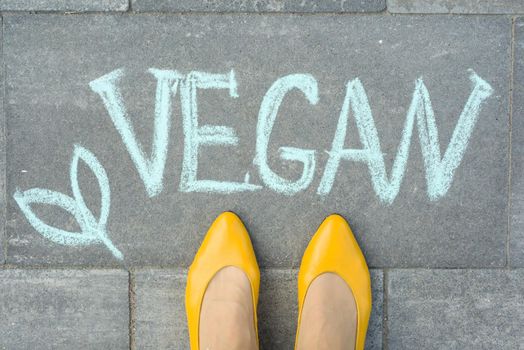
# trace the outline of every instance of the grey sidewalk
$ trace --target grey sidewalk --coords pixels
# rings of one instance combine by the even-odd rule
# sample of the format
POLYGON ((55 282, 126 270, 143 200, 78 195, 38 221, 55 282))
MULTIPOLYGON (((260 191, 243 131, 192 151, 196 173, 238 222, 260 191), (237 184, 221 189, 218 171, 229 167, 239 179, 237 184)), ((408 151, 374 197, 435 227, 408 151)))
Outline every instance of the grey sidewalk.
POLYGON ((313 1, 237 1, 119 0, 83 1, 7 0, 0 2, 3 104, 0 162, 4 227, 0 231, 0 349, 188 349, 183 300, 185 273, 211 221, 224 209, 238 212, 250 232, 262 273, 259 320, 262 349, 292 349, 296 324, 296 276, 303 250, 322 219, 333 211, 347 217, 372 269, 374 305, 366 349, 524 349, 524 16, 522 1, 431 0, 313 1), (278 108, 263 160, 259 144, 265 137, 257 125, 263 118, 265 102, 278 108), (280 105, 268 97, 271 86, 289 74, 295 87, 286 92, 280 105), (336 136, 347 131, 341 147, 347 151, 328 186, 336 136), (310 179, 296 192, 290 184, 309 171, 310 179), (121 134, 127 120, 132 136, 121 134), (399 151, 406 139, 408 154, 399 151), (210 144, 191 147, 203 139, 210 144), (314 162, 304 165, 306 153, 314 162))

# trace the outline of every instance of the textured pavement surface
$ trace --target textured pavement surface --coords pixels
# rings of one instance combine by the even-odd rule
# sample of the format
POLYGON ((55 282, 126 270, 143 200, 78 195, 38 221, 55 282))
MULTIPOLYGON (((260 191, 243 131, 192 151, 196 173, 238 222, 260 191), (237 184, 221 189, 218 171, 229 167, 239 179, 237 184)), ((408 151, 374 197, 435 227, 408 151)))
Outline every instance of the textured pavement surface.
MULTIPOLYGON (((509 60, 511 42, 508 18, 377 17, 218 15, 197 16, 108 16, 17 15, 5 17, 5 63, 7 71, 8 149, 8 193, 37 186, 69 194, 68 170, 74 143, 79 143, 94 153, 108 172, 112 197, 107 231, 130 265, 142 264, 188 266, 210 222, 225 208, 237 212, 249 227, 262 267, 297 267, 310 235, 325 216, 334 211, 347 217, 358 235, 371 266, 480 267, 503 267, 506 259, 508 170, 507 163, 509 60), (150 142, 155 89, 148 68, 172 68, 184 73, 196 68, 223 74, 234 68, 240 97, 233 99, 220 92, 202 92, 198 105, 202 122, 233 127, 239 138, 237 147, 202 147, 199 156, 198 178, 240 181, 249 171, 252 183, 263 183, 253 162, 257 115, 262 97, 276 78, 290 73, 307 72, 318 80, 320 101, 313 107, 298 95, 283 107, 273 130, 268 153, 274 170, 282 176, 300 177, 301 163, 280 161, 277 147, 286 145, 319 150, 312 186, 290 197, 265 188, 257 192, 223 195, 179 191, 184 136, 181 114, 175 105, 162 193, 150 199, 99 97, 89 89, 88 82, 123 66, 125 70, 121 86, 135 127, 143 144, 150 142), (375 196, 366 165, 360 162, 342 161, 331 194, 321 198, 316 189, 326 167, 327 153, 334 135, 347 81, 359 77, 366 89, 385 155, 394 157, 415 82, 422 75, 429 89, 437 118, 440 138, 448 141, 471 89, 468 70, 472 65, 479 76, 488 81, 496 92, 483 107, 461 167, 457 169, 452 186, 443 200, 431 202, 426 194, 423 162, 415 135, 400 192, 392 205, 385 205, 375 196), (379 53, 370 57, 368 50, 356 49, 363 41, 379 53), (47 69, 27 69, 28 65, 47 69), (450 68, 449 61, 460 61, 450 68), (431 41, 436 34, 441 40, 431 41)), ((34 265, 113 264, 112 256, 98 246, 76 249, 61 247, 36 234, 12 199, 7 237, 8 263, 34 265)), ((91 206, 98 207, 98 182, 90 180, 90 172, 80 170, 79 181, 91 206)), ((70 217, 59 211, 41 209, 41 215, 57 225, 67 225, 70 217)), ((351 125, 347 137, 349 146, 358 147, 358 133, 351 125)))
POLYGON ((5 224, 0 226, 0 349, 189 349, 183 301, 186 271, 210 223, 223 210, 237 211, 250 232, 262 273, 259 315, 261 349, 293 349, 296 320, 296 280, 301 256, 311 236, 326 215, 335 212, 347 217, 371 267, 374 304, 365 349, 524 349, 524 16, 523 1, 430 0, 308 1, 71 0, 1 0, 1 30, 0 108, 0 216, 5 224), (257 128, 271 85, 288 75, 301 73, 311 90, 291 89, 282 99, 267 146, 267 166, 288 183, 296 182, 307 169, 299 159, 284 159, 280 147, 295 147, 292 157, 313 149, 314 165, 309 182, 295 193, 286 193, 267 178, 260 164, 257 128), (157 164, 149 157, 162 147, 152 145, 159 116, 166 110, 171 125, 165 141, 165 169, 144 175, 115 117, 124 110, 147 168, 157 164), (319 194, 339 130, 346 132, 341 148, 352 150, 354 159, 341 159, 329 193, 319 194), (255 185, 256 190, 228 193, 188 185, 192 168, 197 179, 255 185), (219 88, 205 88, 217 82, 197 82, 193 94, 190 79, 212 76, 222 81, 219 88), (197 156, 188 153, 192 141, 215 137, 213 144, 197 147, 197 156), (121 102, 108 107, 108 86, 113 86, 121 102), (144 179, 161 174, 153 195, 144 179), (167 74, 171 82, 164 91, 157 74, 167 74), (409 154, 397 152, 407 139, 409 154), (21 206, 19 194, 24 192, 28 207, 21 206), (397 169, 404 173, 395 188, 397 169), (187 117, 197 112, 197 123, 187 117), (338 119, 347 106, 347 118, 338 119), (371 154, 376 139, 378 151, 371 154))
POLYGON ((2 296, 0 300, 0 309, 3 315, 0 324, 1 333, 0 348, 5 349, 129 349, 129 338, 127 334, 129 327, 128 286, 128 274, 121 270, 27 270, 9 269, 0 271, 2 296))

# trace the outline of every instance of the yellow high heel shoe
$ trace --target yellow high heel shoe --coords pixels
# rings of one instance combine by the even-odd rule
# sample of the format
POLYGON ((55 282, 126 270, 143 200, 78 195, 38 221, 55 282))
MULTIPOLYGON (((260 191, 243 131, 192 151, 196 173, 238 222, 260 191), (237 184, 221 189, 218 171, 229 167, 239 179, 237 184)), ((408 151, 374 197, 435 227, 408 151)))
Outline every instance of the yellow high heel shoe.
POLYGON ((296 340, 297 345, 304 301, 309 287, 316 277, 324 273, 335 273, 344 280, 351 291, 355 299, 357 310, 356 350, 363 350, 365 342, 371 308, 371 287, 369 271, 365 259, 349 226, 345 219, 338 215, 331 215, 324 220, 313 237, 304 253, 298 277, 298 307, 299 313, 296 340))
POLYGON ((256 313, 258 300, 260 280, 260 272, 248 233, 238 216, 230 212, 224 212, 214 221, 207 233, 188 271, 186 290, 186 309, 190 342, 190 349, 199 350, 199 331, 201 307, 207 287, 217 272, 223 268, 233 266, 241 269, 246 275, 250 283, 252 295, 255 332, 258 340, 257 318, 256 313))

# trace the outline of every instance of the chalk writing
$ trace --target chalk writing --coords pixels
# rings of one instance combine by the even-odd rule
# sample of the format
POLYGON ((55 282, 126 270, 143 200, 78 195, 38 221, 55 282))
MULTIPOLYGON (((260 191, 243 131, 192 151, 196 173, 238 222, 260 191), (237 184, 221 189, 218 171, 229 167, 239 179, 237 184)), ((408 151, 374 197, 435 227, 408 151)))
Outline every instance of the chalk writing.
POLYGON ((253 191, 261 188, 261 186, 249 183, 249 176, 245 176, 245 183, 231 182, 208 180, 197 180, 198 151, 200 145, 224 145, 235 146, 239 143, 235 131, 231 128, 226 126, 204 125, 199 127, 198 118, 197 89, 228 89, 230 97, 237 98, 237 84, 233 70, 228 74, 214 74, 199 72, 192 72, 187 75, 182 85, 182 91, 181 95, 182 105, 184 140, 184 154, 179 189, 183 192, 201 192, 230 193, 246 191, 253 191))
POLYGON ((123 255, 113 244, 108 236, 106 228, 110 206, 110 190, 108 177, 103 167, 92 153, 79 145, 75 145, 70 170, 70 180, 73 194, 73 198, 62 193, 40 188, 35 188, 21 192, 18 188, 14 194, 14 198, 31 225, 44 237, 56 243, 71 246, 79 246, 100 243, 104 244, 117 259, 123 259, 123 255), (95 176, 98 182, 101 194, 100 215, 98 221, 87 206, 82 195, 78 182, 78 164, 80 159, 85 163, 95 176), (73 215, 80 228, 81 232, 71 232, 54 227, 47 224, 37 217, 30 204, 46 204, 60 207, 73 215))
POLYGON ((274 173, 267 164, 267 149, 269 142, 269 138, 281 103, 287 92, 295 88, 302 91, 310 103, 314 105, 318 102, 318 88, 317 81, 311 75, 301 74, 292 74, 279 79, 270 87, 261 104, 257 126, 256 153, 254 162, 258 167, 262 181, 270 188, 283 194, 290 195, 294 194, 308 187, 313 179, 315 166, 315 150, 306 150, 290 147, 280 147, 279 154, 282 159, 289 161, 298 161, 302 162, 304 166, 302 176, 297 181, 293 182, 285 179, 274 173))
POLYGON ((434 113, 428 91, 422 80, 418 79, 405 123, 396 157, 393 164, 391 176, 388 180, 378 135, 364 88, 358 78, 349 82, 335 135, 327 164, 317 192, 321 195, 327 195, 331 190, 340 161, 344 159, 367 163, 374 189, 380 200, 390 205, 397 195, 405 172, 408 157, 415 117, 416 117, 426 174, 427 192, 430 199, 435 200, 445 195, 450 187, 455 170, 461 162, 473 129, 478 119, 481 104, 491 95, 493 91, 490 85, 471 70, 470 78, 473 84, 473 90, 460 116, 444 156, 441 159, 438 131, 436 126, 434 113), (354 115, 363 149, 344 149, 349 112, 350 106, 354 115))
POLYGON ((152 68, 148 71, 155 76, 157 81, 153 143, 151 159, 147 157, 137 139, 134 130, 128 116, 125 105, 117 84, 123 75, 123 69, 116 70, 88 83, 92 90, 100 95, 109 115, 120 135, 143 182, 149 196, 153 197, 161 192, 163 187, 163 178, 166 161, 171 120, 172 101, 171 95, 176 93, 179 82, 182 77, 178 72, 169 70, 161 70, 152 68))
MULTIPOLYGON (((332 146, 328 152, 329 158, 316 193, 324 197, 330 193, 341 161, 348 160, 367 163, 372 183, 379 200, 386 204, 391 204, 398 194, 406 168, 415 120, 424 160, 428 197, 432 200, 439 199, 446 194, 452 182, 454 171, 460 164, 479 115, 481 106, 492 93, 491 86, 471 70, 473 89, 460 116, 447 149, 442 158, 434 113, 428 91, 421 77, 416 81, 414 93, 407 115, 390 177, 387 173, 377 131, 364 87, 358 78, 347 82, 346 92, 332 146), (344 149, 349 113, 353 112, 363 149, 344 149)), ((237 83, 233 69, 227 74, 217 74, 195 71, 183 75, 176 71, 152 69, 148 70, 157 78, 157 86, 152 158, 148 160, 136 138, 117 84, 125 71, 118 69, 90 83, 91 89, 99 94, 135 165, 150 197, 161 193, 163 186, 163 179, 171 121, 172 101, 179 85, 183 124, 184 141, 183 160, 179 191, 186 192, 229 193, 260 190, 263 186, 249 183, 250 176, 246 172, 244 183, 197 179, 198 157, 200 146, 238 145, 238 137, 231 127, 220 125, 207 125, 199 126, 197 89, 228 89, 230 98, 238 98, 237 83)), ((303 164, 302 176, 296 181, 283 178, 269 168, 267 151, 271 134, 281 103, 288 92, 294 89, 300 90, 311 105, 318 103, 318 85, 316 79, 308 74, 292 74, 280 78, 269 88, 263 99, 259 110, 256 135, 256 152, 253 163, 257 166, 261 180, 266 187, 285 195, 293 195, 309 187, 314 177, 316 163, 315 150, 286 147, 279 147, 279 156, 286 161, 297 161, 303 164)))
MULTIPOLYGON (((302 175, 296 180, 286 179, 274 172, 268 165, 268 148, 272 131, 281 105, 286 95, 294 89, 299 90, 311 106, 319 102, 318 82, 310 74, 290 74, 277 79, 267 91, 260 106, 256 130, 256 149, 253 162, 259 173, 262 185, 250 183, 250 175, 247 171, 242 182, 208 180, 198 179, 198 156, 202 146, 237 146, 239 141, 234 128, 222 125, 199 125, 197 93, 199 89, 227 89, 230 98, 239 98, 234 69, 224 75, 195 71, 183 75, 175 70, 162 70, 152 68, 148 70, 157 80, 151 155, 147 156, 137 138, 120 91, 119 84, 124 74, 124 69, 118 69, 90 82, 89 86, 101 99, 135 166, 149 197, 155 196, 162 192, 172 119, 173 101, 178 91, 181 105, 184 145, 179 190, 183 192, 231 193, 262 190, 263 186, 283 195, 293 195, 308 188, 314 178, 316 162, 316 150, 287 147, 279 147, 279 155, 283 160, 303 163, 302 175)), ((454 173, 461 162, 484 103, 493 93, 492 86, 471 70, 472 91, 459 117, 446 151, 441 155, 438 131, 429 93, 422 79, 417 80, 390 175, 388 176, 378 134, 366 92, 360 80, 356 78, 346 83, 346 91, 328 158, 317 192, 322 197, 329 195, 342 160, 362 162, 368 166, 372 184, 378 199, 386 205, 392 204, 398 194, 406 169, 415 122, 423 156, 428 198, 435 201, 446 195, 452 183, 454 173), (350 114, 354 117, 362 149, 344 149, 350 114)), ((110 240, 106 229, 110 205, 110 186, 106 171, 93 154, 85 148, 75 145, 70 170, 70 179, 73 197, 47 189, 35 188, 24 191, 16 189, 14 198, 29 222, 41 235, 56 243, 72 246, 104 244, 117 259, 123 259, 123 255, 110 240), (100 217, 96 219, 85 203, 78 182, 78 161, 83 160, 96 177, 101 192, 100 217), (44 204, 58 206, 70 213, 79 224, 81 232, 70 232, 46 224, 32 211, 31 204, 44 204)))

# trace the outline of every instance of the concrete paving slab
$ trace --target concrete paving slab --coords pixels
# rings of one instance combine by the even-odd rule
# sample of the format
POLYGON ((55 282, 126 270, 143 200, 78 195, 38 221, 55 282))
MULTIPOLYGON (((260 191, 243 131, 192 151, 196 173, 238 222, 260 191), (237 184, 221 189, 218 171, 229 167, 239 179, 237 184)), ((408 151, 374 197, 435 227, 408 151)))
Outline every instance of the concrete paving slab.
POLYGON ((386 6, 386 0, 368 0, 364 1, 356 0, 343 1, 321 0, 294 1, 292 0, 279 1, 263 0, 248 0, 236 1, 220 0, 216 1, 198 0, 131 0, 133 11, 142 12, 154 11, 155 12, 280 12, 313 13, 332 12, 336 13, 351 12, 379 12, 384 10, 386 6))
MULTIPOLYGON (((5 234, 6 210, 7 205, 6 198, 6 134, 5 125, 4 100, 4 70, 0 68, 0 145, 0 262, 4 264, 5 260, 6 237, 5 234)), ((2 55, 2 47, 0 47, 0 55, 2 55)), ((0 34, 0 40, 3 40, 1 32, 0 34)), ((2 20, 0 17, 0 24, 2 24, 2 20)))
POLYGON ((387 0, 388 11, 392 13, 413 13, 417 14, 432 13, 437 13, 442 14, 446 13, 455 14, 515 14, 524 13, 524 3, 520 0, 495 0, 491 1, 475 0, 387 0))
POLYGON ((83 12, 106 11, 127 11, 129 6, 129 0, 69 0, 65 1, 61 0, 3 0, 0 4, 0 11, 38 11, 83 12))
MULTIPOLYGON (((186 278, 186 269, 147 269, 137 271, 135 279, 136 305, 136 349, 189 349, 184 301, 186 278)), ((259 322, 259 336, 261 349, 293 349, 297 318, 297 301, 296 282, 297 270, 269 269, 261 271, 261 286, 258 312, 259 322)), ((381 270, 372 270, 373 306, 366 345, 366 349, 382 349, 382 316, 383 294, 383 278, 381 270)))
MULTIPOLYGON (((92 265, 119 266, 121 252, 126 266, 188 266, 212 220, 223 210, 237 211, 248 227, 262 267, 297 267, 308 240, 326 215, 336 212, 348 218, 372 267, 498 267, 506 263, 508 176, 508 101, 511 19, 502 17, 394 16, 125 15, 119 16, 7 15, 4 27, 7 80, 6 116, 8 127, 8 226, 9 262, 15 264, 92 265), (266 121, 256 130, 264 95, 263 117, 282 90, 276 86, 266 95, 268 89, 278 80, 280 84, 301 84, 311 100, 295 88, 283 100, 270 137, 265 160, 266 121), (173 96, 159 93, 158 126, 170 119, 171 131, 159 126, 157 156, 155 163, 149 159, 154 128, 156 79, 148 69, 175 70, 185 77, 178 87, 177 72, 152 72, 165 75, 160 86, 172 83, 173 96), (339 120, 348 85, 353 108, 347 115, 347 135, 341 148, 369 150, 343 154, 354 160, 342 160, 338 171, 331 171, 339 153, 331 151, 335 134, 344 136, 346 114, 339 120), (229 89, 206 90, 191 95, 190 71, 208 72, 229 89), (195 159, 194 109, 190 101, 198 95, 199 124, 220 125, 232 128, 199 128, 203 138, 214 145, 199 148, 195 159), (315 150, 315 166, 303 171, 304 149, 315 150), (236 182, 232 184, 192 181, 197 166, 197 179, 236 182), (83 201, 72 198, 77 179, 83 201), (18 188, 24 209, 12 198, 18 188), (62 208, 71 202, 76 218, 62 208), (125 132, 131 124, 138 143, 125 132), (23 192, 33 188, 56 191, 64 195, 43 191, 23 192), (234 188, 258 190, 228 194, 234 188), (58 229, 85 234, 71 237, 58 229), (106 169, 108 184, 98 169, 106 169), (180 98, 182 89, 185 103, 181 111, 180 98), (399 144, 407 145, 397 158, 399 144), (335 174, 330 192, 329 175, 335 174), (215 145, 238 142, 238 146, 215 145)), ((210 76, 193 73, 191 79, 205 79, 210 76)))
POLYGON ((2 316, 0 320, 0 349, 7 349, 129 349, 129 315, 128 292, 128 273, 120 270, 21 270, 0 270, 0 312, 2 316))
POLYGON ((388 329, 387 338, 388 348, 392 350, 401 349, 447 349, 451 350, 488 349, 520 349, 524 343, 524 283, 524 270, 413 270, 407 269, 388 271, 387 304, 388 329))
POLYGON ((511 266, 520 267, 524 267, 524 164, 524 18, 518 18, 515 23, 515 56, 514 65, 512 127, 512 158, 511 193, 511 227, 509 245, 509 262, 511 266))

